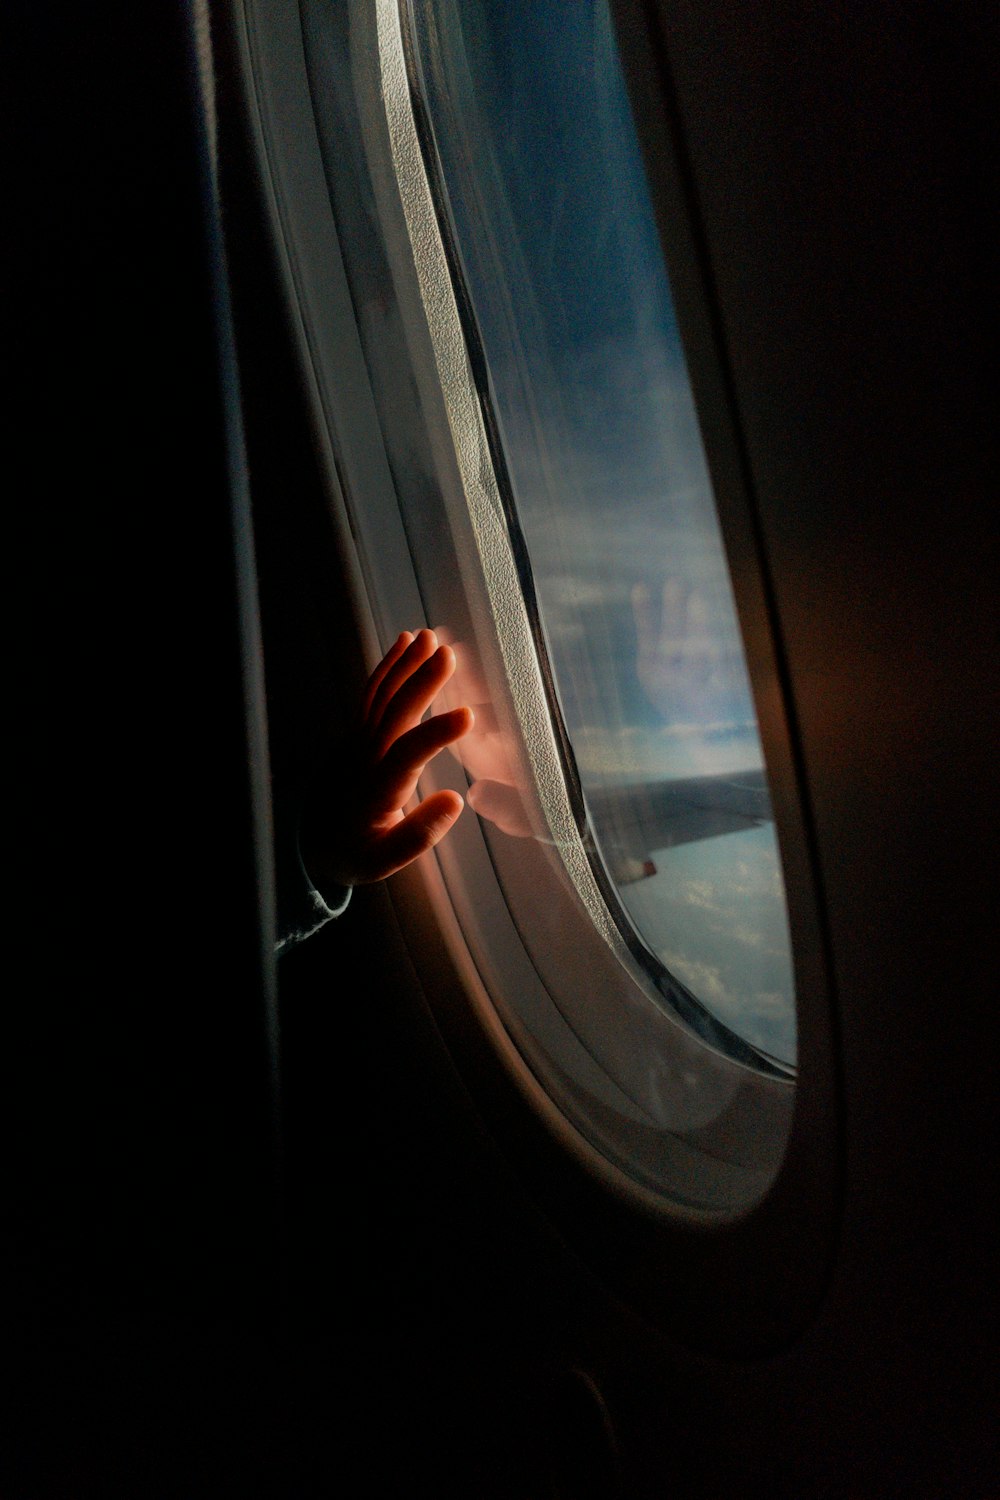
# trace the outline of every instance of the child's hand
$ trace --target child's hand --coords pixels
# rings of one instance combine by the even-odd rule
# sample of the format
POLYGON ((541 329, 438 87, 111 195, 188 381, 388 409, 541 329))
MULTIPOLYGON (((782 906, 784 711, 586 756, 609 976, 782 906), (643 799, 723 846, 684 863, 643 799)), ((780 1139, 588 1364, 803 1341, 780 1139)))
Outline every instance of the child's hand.
POLYGON ((462 707, 420 721, 455 669, 455 657, 449 646, 439 646, 434 632, 424 629, 415 635, 404 631, 369 679, 352 765, 352 779, 337 793, 327 792, 313 826, 303 827, 303 858, 313 879, 342 886, 376 882, 400 870, 438 843, 460 815, 464 804, 458 793, 446 789, 427 798, 406 816, 402 809, 413 794, 420 772, 434 755, 466 734, 475 720, 471 708, 462 707))

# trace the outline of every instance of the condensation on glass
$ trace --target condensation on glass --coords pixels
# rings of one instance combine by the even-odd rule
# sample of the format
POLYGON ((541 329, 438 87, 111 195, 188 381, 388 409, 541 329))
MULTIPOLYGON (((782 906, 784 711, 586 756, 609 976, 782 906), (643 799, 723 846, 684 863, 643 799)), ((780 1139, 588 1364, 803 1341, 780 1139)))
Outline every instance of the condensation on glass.
POLYGON ((782 878, 756 720, 708 471, 609 17, 603 3, 541 6, 502 0, 354 1, 343 7, 302 0, 303 36, 325 168, 386 477, 378 493, 368 484, 375 446, 352 480, 350 454, 341 453, 341 474, 383 636, 424 621, 439 627, 459 655, 457 698, 474 703, 478 724, 450 775, 479 817, 463 817, 440 849, 440 862, 462 931, 499 1016, 528 1067, 581 1133, 637 1181, 689 1206, 743 1210, 774 1180, 787 1139, 794 1094, 795 1004, 782 878))

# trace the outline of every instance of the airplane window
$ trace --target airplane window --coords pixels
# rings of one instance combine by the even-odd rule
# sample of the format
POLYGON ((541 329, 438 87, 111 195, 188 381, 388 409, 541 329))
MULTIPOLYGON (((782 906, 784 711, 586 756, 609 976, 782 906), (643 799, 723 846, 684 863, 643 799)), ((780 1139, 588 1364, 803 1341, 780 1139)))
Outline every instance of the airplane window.
POLYGON ((471 804, 437 855, 451 910, 502 1032, 560 1112, 602 1156, 647 1188, 690 1206, 739 1211, 760 1198, 779 1170, 794 1102, 795 1005, 781 871, 759 736, 705 457, 608 13, 600 3, 540 8, 504 0, 398 6, 396 0, 300 1, 305 61, 336 238, 322 265, 310 332, 345 504, 379 638, 386 646, 399 630, 427 622, 456 648, 455 702, 472 702, 478 721, 457 762, 441 756, 428 770, 425 790, 452 784, 471 804))
POLYGON ((419 81, 439 165, 439 211, 445 211, 485 361, 483 394, 491 404, 534 582, 546 647, 597 847, 623 906, 650 951, 720 1020, 761 1051, 790 1064, 796 1059, 793 983, 781 872, 754 710, 715 507, 670 294, 606 3, 546 7, 504 0, 413 6, 419 81))

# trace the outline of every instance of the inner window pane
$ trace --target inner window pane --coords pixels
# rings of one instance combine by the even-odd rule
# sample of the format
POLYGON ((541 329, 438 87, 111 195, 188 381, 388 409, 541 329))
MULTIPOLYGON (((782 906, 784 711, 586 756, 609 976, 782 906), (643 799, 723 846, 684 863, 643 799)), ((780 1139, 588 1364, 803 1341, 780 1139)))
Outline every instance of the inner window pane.
POLYGON ((411 12, 420 88, 429 118, 458 268, 486 363, 479 375, 488 393, 530 562, 546 646, 599 857, 645 947, 702 1006, 750 1045, 788 1065, 795 1062, 795 1009, 784 891, 759 737, 724 550, 670 291, 607 7, 601 0, 543 7, 521 0, 425 0, 411 12))

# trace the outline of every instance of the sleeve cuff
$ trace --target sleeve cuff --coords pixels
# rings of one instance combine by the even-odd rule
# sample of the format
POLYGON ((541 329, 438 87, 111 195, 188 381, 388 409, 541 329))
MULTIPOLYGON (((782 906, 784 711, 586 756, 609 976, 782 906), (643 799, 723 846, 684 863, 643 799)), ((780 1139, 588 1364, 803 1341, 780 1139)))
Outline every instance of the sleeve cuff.
POLYGON ((279 936, 274 949, 279 956, 293 946, 311 936, 330 920, 343 914, 350 901, 350 888, 341 887, 329 888, 322 893, 312 884, 302 865, 302 889, 293 920, 289 922, 281 921, 279 936))
POLYGON ((274 950, 279 955, 311 936, 332 919, 342 915, 350 900, 350 887, 326 884, 317 889, 303 862, 299 842, 299 818, 297 809, 275 796, 275 865, 277 908, 277 939, 274 950))

